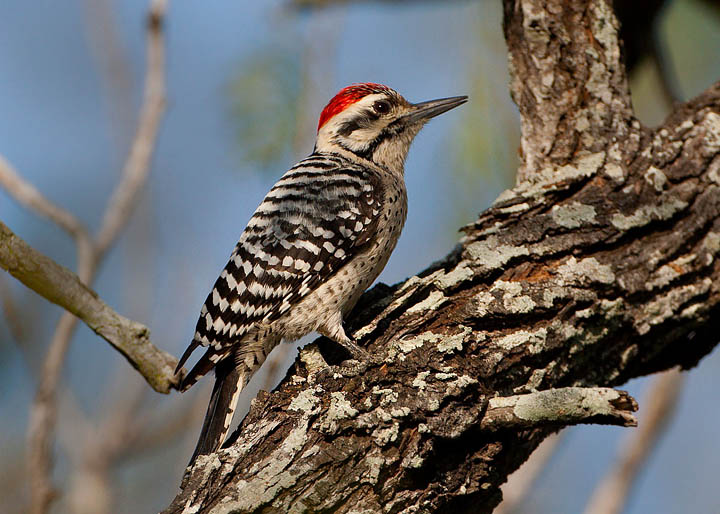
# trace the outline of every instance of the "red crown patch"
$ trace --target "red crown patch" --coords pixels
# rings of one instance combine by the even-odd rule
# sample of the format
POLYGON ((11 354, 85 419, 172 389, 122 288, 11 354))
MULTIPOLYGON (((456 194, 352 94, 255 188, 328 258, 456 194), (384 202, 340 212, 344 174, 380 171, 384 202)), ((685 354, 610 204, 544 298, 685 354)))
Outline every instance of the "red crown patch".
POLYGON ((391 89, 385 85, 373 83, 358 83, 346 87, 339 91, 329 102, 323 110, 320 116, 318 126, 318 131, 330 119, 350 106, 369 94, 384 93, 391 91, 391 89))

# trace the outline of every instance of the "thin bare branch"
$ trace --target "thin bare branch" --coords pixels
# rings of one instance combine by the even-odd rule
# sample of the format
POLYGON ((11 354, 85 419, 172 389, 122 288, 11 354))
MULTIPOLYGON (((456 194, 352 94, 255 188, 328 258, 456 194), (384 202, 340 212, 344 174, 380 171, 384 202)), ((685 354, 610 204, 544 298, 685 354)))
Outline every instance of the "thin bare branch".
POLYGON ((51 436, 57 416, 56 393, 55 387, 59 381, 59 377, 71 337, 77 320, 70 313, 64 313, 61 317, 55 331, 47 354, 44 361, 39 383, 31 411, 28 432, 29 459, 28 466, 30 477, 31 499, 30 512, 40 514, 48 511, 51 503, 58 495, 50 479, 50 473, 52 462, 52 447, 53 441, 51 436))
POLYGON ((585 514, 618 514, 623 511, 638 475, 673 417, 684 383, 684 375, 676 368, 661 375, 655 379, 645 397, 644 405, 647 409, 637 430, 628 435, 621 448, 617 460, 610 471, 595 489, 585 510, 585 514))
POLYGON ((138 193, 145 184, 150 168, 150 162, 155 148, 159 125, 165 108, 165 56, 163 32, 163 26, 168 0, 152 0, 148 15, 147 26, 147 58, 144 91, 144 99, 135 136, 119 182, 113 194, 103 220, 102 227, 97 237, 96 248, 98 256, 102 256, 116 240, 117 236, 127 222, 137 199, 138 193))
POLYGON ((85 28, 87 33, 88 47, 94 59, 98 74, 104 90, 104 95, 108 106, 109 122, 119 153, 124 154, 131 139, 135 116, 132 89, 134 75, 127 50, 122 43, 114 0, 84 0, 85 28))
POLYGON ((87 260, 93 251, 93 245, 91 237, 84 224, 68 211, 54 204, 43 195, 32 185, 23 179, 6 159, 0 154, 0 185, 6 189, 11 196, 21 204, 56 224, 75 239, 78 253, 78 260, 87 260))

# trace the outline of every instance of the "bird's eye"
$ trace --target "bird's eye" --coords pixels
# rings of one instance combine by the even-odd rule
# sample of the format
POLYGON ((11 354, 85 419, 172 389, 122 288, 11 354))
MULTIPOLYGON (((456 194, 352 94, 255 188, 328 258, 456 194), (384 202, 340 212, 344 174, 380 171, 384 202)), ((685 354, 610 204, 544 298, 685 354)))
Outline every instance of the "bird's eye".
POLYGON ((384 100, 379 100, 374 103, 373 106, 374 111, 379 114, 387 114, 390 110, 390 103, 384 100))

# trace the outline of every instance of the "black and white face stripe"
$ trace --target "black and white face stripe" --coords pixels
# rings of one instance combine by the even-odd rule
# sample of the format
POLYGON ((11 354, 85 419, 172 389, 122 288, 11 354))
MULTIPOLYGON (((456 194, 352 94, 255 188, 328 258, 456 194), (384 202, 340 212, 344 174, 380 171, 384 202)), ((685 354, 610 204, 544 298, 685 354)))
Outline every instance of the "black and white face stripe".
POLYGON ((393 171, 402 173, 402 167, 412 139, 423 123, 407 124, 407 116, 412 110, 412 106, 396 93, 379 93, 369 95, 335 116, 319 132, 316 148, 326 152, 338 148, 393 171))
POLYGON ((405 124, 403 120, 396 120, 385 127, 380 131, 374 139, 370 140, 363 146, 351 146, 347 145, 343 138, 335 138, 334 141, 342 148, 364 159, 372 161, 378 164, 384 164, 377 158, 376 153, 381 144, 385 142, 390 142, 394 140, 399 141, 403 141, 398 137, 411 127, 405 124))

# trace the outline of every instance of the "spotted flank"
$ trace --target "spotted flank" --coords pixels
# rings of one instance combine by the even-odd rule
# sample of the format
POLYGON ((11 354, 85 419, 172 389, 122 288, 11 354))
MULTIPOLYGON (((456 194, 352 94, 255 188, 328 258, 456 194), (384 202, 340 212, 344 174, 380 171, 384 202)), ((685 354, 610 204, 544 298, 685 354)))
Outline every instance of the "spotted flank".
POLYGON ((202 307, 193 340, 177 365, 179 370, 198 346, 208 347, 206 353, 184 379, 181 387, 184 391, 229 355, 231 349, 239 343, 258 342, 262 339, 259 333, 293 307, 296 303, 335 273, 368 242, 376 230, 383 193, 378 177, 371 171, 335 154, 314 154, 293 167, 277 182, 257 209, 202 307))

